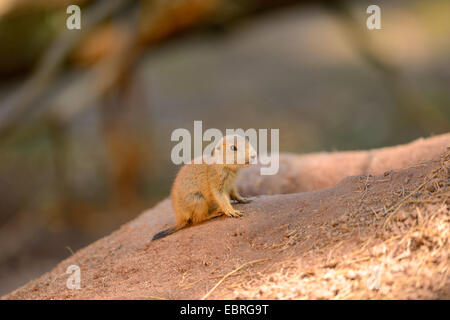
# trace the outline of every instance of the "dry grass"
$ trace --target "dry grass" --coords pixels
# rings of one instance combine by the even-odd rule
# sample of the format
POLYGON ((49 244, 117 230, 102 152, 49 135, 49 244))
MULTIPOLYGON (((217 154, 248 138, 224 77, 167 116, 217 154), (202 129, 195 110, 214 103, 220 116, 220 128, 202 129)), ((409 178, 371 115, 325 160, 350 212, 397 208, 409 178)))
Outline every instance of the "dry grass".
POLYGON ((203 296, 201 300, 203 300, 207 299, 216 288, 230 276, 239 271, 245 267, 256 263, 264 262, 270 260, 270 258, 268 259, 260 259, 248 262, 243 264, 227 274, 220 279, 207 293, 203 296))

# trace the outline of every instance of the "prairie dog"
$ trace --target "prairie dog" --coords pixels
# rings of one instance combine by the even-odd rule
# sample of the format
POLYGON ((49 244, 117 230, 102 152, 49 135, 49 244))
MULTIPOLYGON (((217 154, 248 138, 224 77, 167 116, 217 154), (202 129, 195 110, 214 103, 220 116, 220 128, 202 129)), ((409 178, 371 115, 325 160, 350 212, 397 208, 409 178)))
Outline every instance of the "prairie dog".
POLYGON ((190 163, 183 166, 177 175, 172 188, 172 203, 176 218, 176 222, 175 226, 155 234, 152 240, 159 239, 175 232, 187 226, 200 223, 201 222, 224 214, 230 217, 239 217, 243 214, 231 206, 230 200, 235 200, 240 203, 247 203, 251 201, 241 197, 237 191, 235 184, 237 173, 240 168, 248 166, 256 161, 256 152, 247 139, 238 135, 229 135, 222 138, 215 146, 212 154, 209 158, 210 162, 198 164, 190 163))

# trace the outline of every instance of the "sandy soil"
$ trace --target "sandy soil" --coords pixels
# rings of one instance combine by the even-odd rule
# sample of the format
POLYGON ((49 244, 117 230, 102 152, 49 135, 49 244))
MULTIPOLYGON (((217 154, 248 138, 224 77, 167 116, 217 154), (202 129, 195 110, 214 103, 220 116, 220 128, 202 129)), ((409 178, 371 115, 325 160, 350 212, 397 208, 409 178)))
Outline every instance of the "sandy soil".
POLYGON ((333 186, 347 176, 364 175, 368 174, 379 175, 388 170, 403 168, 420 162, 438 157, 450 146, 450 132, 425 139, 421 138, 407 144, 370 150, 357 151, 313 153, 304 155, 288 154, 281 154, 279 171, 277 175, 267 176, 260 176, 260 166, 254 166, 243 170, 239 180, 239 190, 243 193, 249 195, 276 194, 296 193, 321 189, 333 186))
MULTIPOLYGON (((308 299, 427 298, 450 299, 449 263, 450 201, 450 135, 444 135, 407 145, 371 151, 367 160, 367 152, 324 155, 316 155, 327 163, 322 173, 332 172, 343 166, 355 167, 355 172, 374 173, 348 177, 333 186, 320 190, 299 193, 255 196, 250 204, 234 205, 245 214, 237 219, 222 217, 180 231, 161 240, 150 242, 152 235, 174 222, 173 212, 168 198, 108 236, 97 241, 60 263, 50 272, 7 295, 3 299, 261 299, 308 299), (68 265, 77 264, 81 269, 81 290, 69 290, 66 286, 68 265), (357 160, 359 156, 366 159, 366 165, 349 165, 349 159, 357 160), (326 162, 327 157, 341 157, 342 161, 326 162)), ((303 178, 297 174, 290 176, 294 183, 303 178)), ((296 158, 307 162, 313 164, 312 158, 296 158)), ((322 180, 326 179, 326 174, 318 175, 322 180)), ((324 186, 321 181, 313 186, 324 186)), ((330 179, 328 186, 336 183, 330 179)))

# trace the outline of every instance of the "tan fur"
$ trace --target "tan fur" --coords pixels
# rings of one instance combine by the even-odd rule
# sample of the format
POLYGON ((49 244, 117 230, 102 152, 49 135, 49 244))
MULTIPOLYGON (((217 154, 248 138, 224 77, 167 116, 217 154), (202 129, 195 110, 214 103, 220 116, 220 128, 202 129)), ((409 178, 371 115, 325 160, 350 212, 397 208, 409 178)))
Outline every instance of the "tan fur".
POLYGON ((192 224, 197 224, 201 222, 224 214, 230 217, 238 217, 243 214, 232 207, 230 200, 235 200, 240 203, 247 203, 251 201, 241 197, 237 191, 235 184, 235 180, 239 169, 250 165, 250 162, 257 154, 247 140, 239 136, 225 136, 215 147, 213 156, 215 163, 209 164, 204 163, 200 164, 187 164, 182 167, 175 180, 172 189, 172 203, 175 213, 176 219, 176 223, 174 227, 160 233, 161 235, 154 238, 156 239, 174 232, 192 224), (222 154, 233 158, 232 163, 228 164, 218 164, 216 160, 222 154), (240 164, 236 163, 238 157, 245 158, 245 163, 240 164), (230 150, 231 144, 238 147, 237 151, 230 150))

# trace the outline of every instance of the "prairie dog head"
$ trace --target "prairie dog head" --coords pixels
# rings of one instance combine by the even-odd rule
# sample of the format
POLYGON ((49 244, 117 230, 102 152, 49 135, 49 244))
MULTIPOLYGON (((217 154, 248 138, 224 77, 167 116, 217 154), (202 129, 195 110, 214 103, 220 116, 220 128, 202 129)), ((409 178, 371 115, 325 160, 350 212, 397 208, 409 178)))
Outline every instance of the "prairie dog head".
POLYGON ((214 162, 217 164, 223 164, 234 169, 248 166, 257 162, 256 158, 257 154, 255 150, 251 144, 250 144, 249 140, 239 135, 228 135, 219 140, 214 149, 213 154, 214 162))

